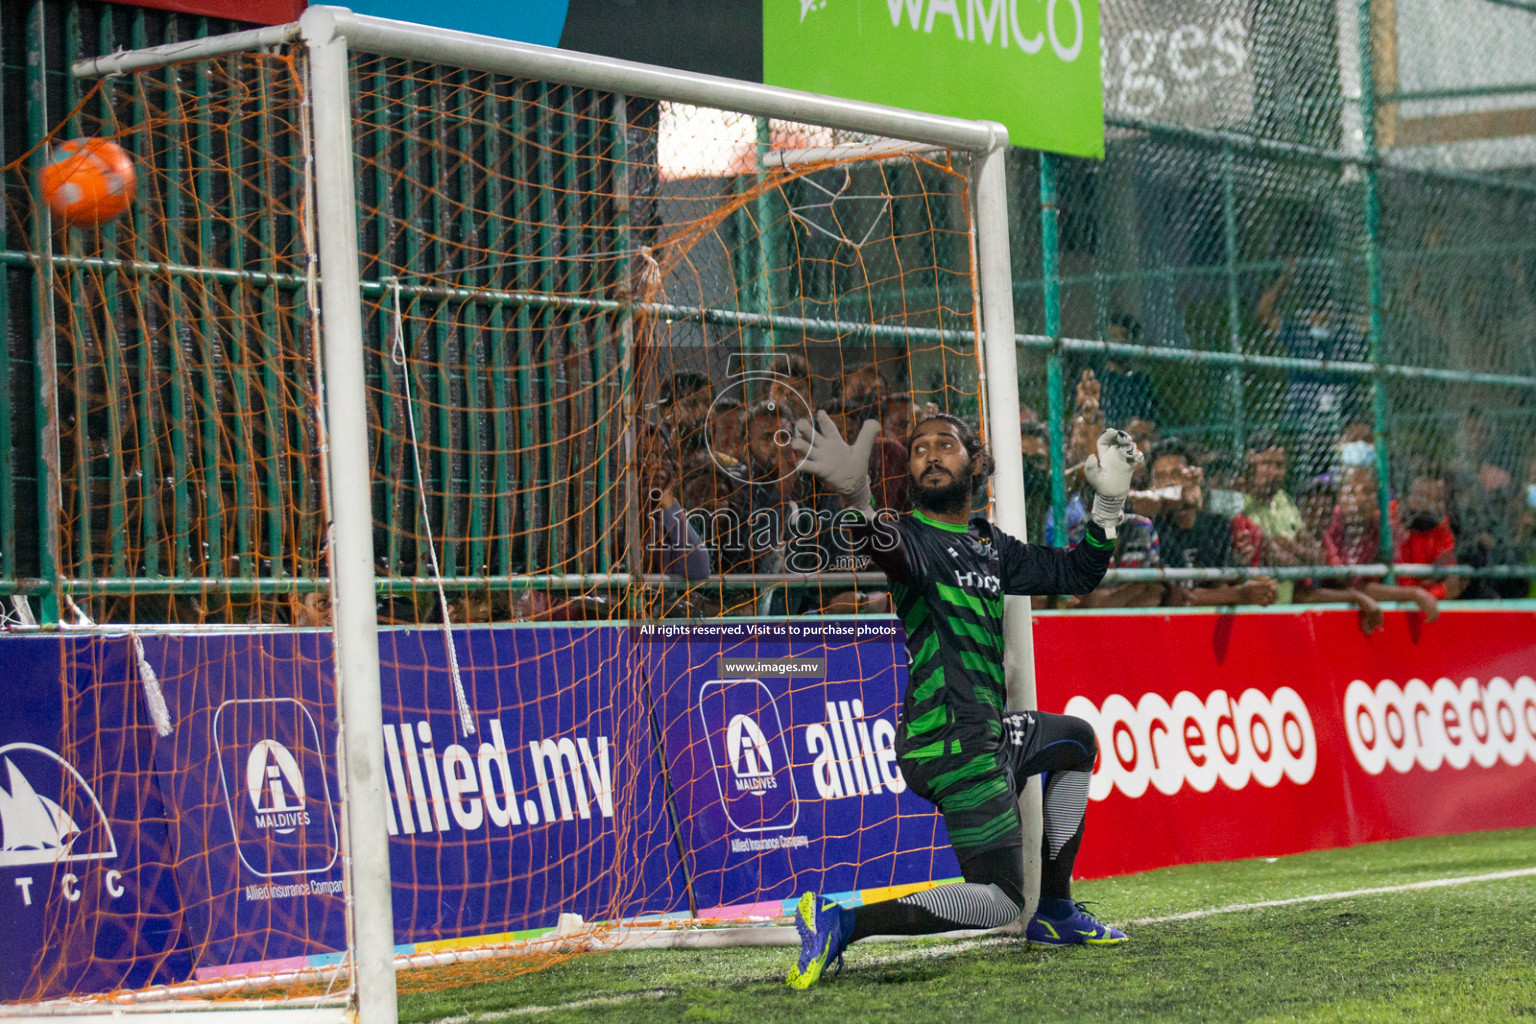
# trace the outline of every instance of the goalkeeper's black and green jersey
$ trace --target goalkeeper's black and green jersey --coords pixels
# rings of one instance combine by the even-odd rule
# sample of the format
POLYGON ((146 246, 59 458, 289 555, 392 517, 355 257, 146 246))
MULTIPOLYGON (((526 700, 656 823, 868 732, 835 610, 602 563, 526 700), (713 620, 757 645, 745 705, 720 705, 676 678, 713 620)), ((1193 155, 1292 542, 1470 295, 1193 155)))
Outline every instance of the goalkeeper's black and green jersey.
POLYGON ((1103 578, 1114 546, 1097 524, 1090 523, 1083 542, 1069 550, 1027 544, 994 528, 985 518, 974 517, 967 526, 939 522, 918 511, 891 523, 865 527, 866 550, 888 577, 895 606, 904 626, 909 657, 909 675, 903 708, 904 759, 921 761, 968 752, 979 737, 999 738, 1006 697, 1003 664, 1003 594, 1080 594, 1093 590, 1103 578))

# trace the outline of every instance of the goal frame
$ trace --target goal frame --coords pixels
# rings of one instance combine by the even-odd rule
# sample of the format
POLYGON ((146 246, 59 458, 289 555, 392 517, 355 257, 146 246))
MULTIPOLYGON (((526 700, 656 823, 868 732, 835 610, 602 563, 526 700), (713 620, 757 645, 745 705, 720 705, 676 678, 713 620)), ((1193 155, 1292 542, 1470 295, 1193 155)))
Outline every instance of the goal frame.
MULTIPOLYGON (((998 469, 990 481, 993 517, 1002 529, 1019 537, 1026 533, 1005 170, 1008 133, 999 123, 964 120, 357 14, 342 7, 310 7, 296 23, 81 60, 70 69, 78 78, 97 77, 291 43, 308 50, 320 275, 320 301, 333 565, 333 626, 341 724, 339 765, 344 812, 343 833, 355 1012, 362 1024, 392 1024, 397 1020, 394 937, 382 750, 377 740, 382 727, 363 328, 348 58, 355 53, 419 61, 859 132, 971 154, 977 302, 982 330, 980 371, 987 435, 998 469)), ((1005 601, 1006 675, 1010 710, 1036 707, 1029 599, 1011 596, 1005 601)), ((1027 830, 1040 833, 1039 794, 1029 786, 1020 800, 1027 830)), ((1038 887, 1038 845, 1025 844, 1026 891, 1038 887)), ((241 1010, 297 1021, 300 1010, 241 1010)), ((31 1008, 36 1016, 57 1018, 42 1008, 31 1008)), ((182 1010, 181 1020, 204 1011, 182 1010)))

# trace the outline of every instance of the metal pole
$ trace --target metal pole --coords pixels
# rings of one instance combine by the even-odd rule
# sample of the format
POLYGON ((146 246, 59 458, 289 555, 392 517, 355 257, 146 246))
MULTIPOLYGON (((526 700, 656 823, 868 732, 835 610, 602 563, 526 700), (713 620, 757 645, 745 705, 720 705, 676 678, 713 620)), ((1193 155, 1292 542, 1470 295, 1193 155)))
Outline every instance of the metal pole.
MULTIPOLYGON (((779 228, 775 215, 772 191, 763 191, 754 202, 757 225, 757 273, 754 280, 754 299, 755 311, 766 316, 775 312, 774 276, 780 249, 779 228)), ((759 181, 767 177, 767 158, 771 150, 772 141, 770 119, 758 116, 756 122, 756 146, 759 181)), ((759 351, 771 352, 777 349, 777 336, 771 327, 754 333, 751 337, 759 351)))
MULTIPOLYGON (((1223 151, 1223 214, 1226 263, 1229 350, 1239 356, 1242 352, 1242 315, 1237 270, 1237 226, 1236 193, 1234 178, 1234 152, 1229 145, 1223 151)), ((1234 366, 1227 371, 1227 380, 1232 451, 1242 452, 1246 437, 1244 379, 1241 367, 1234 366)))
POLYGON ((394 931, 381 740, 382 716, 373 556, 373 535, 356 214, 347 47, 324 8, 307 11, 301 21, 311 63, 318 235, 322 266, 321 299, 325 369, 325 395, 330 451, 334 585, 333 623, 342 725, 340 755, 347 825, 344 835, 356 1003, 361 1024, 394 1024, 398 1020, 394 969, 394 931))
POLYGON ((1367 275, 1369 358, 1375 369, 1372 381, 1372 395, 1379 518, 1379 559, 1388 566, 1387 582, 1392 584, 1393 536, 1391 527, 1388 446, 1390 435, 1390 414, 1384 367, 1385 363, 1381 333, 1380 208, 1378 182, 1370 0, 1357 0, 1360 58, 1360 102, 1362 139, 1366 157, 1364 165, 1364 257, 1367 275))
POLYGON ((375 55, 450 64, 537 80, 734 111, 742 114, 815 124, 977 152, 985 151, 995 145, 999 126, 779 88, 729 78, 704 75, 463 32, 405 23, 327 7, 339 31, 355 50, 375 55))
POLYGON ((1053 342, 1047 356, 1047 412, 1050 447, 1050 496, 1055 546, 1066 547, 1066 501, 1064 470, 1067 458, 1063 428, 1065 420, 1058 239, 1058 208, 1053 154, 1041 152, 1039 156, 1042 267, 1045 331, 1053 342))
MULTIPOLYGON (((995 523, 1005 532, 1023 540, 1027 535, 1018 388, 1006 180, 1006 128, 998 127, 1000 143, 977 156, 975 217, 983 331, 983 355, 990 445, 998 467, 992 482, 995 523)), ((1004 602, 1004 662, 1008 709, 1014 712, 1037 708, 1030 598, 1010 595, 1004 602)), ((1027 921, 1037 906, 1040 874, 1041 792, 1037 786, 1024 786, 1018 804, 1025 837, 1023 856, 1026 902, 1019 921, 1027 921)))
MULTIPOLYGON (((633 205, 628 124, 628 97, 619 93, 615 98, 615 113, 620 129, 615 146, 614 192, 616 249, 620 253, 616 265, 617 294, 622 307, 618 328, 619 343, 618 360, 619 392, 622 414, 620 461, 617 474, 622 480, 621 494, 626 539, 622 553, 624 563, 637 581, 645 569, 645 539, 642 531, 641 514, 639 435, 636 426, 640 413, 635 364, 635 273, 629 253, 634 250, 633 205)), ((645 611, 642 587, 632 584, 625 597, 625 616, 632 619, 640 618, 645 611)))
POLYGON ((94 77, 123 75, 142 69, 159 67, 166 64, 258 50, 283 44, 298 36, 299 26, 296 22, 270 27, 190 40, 83 59, 72 63, 71 74, 76 77, 94 77))
MULTIPOLYGON (((62 500, 54 282, 53 231, 47 203, 34 203, 30 227, 38 253, 34 284, 35 417, 39 432, 37 487, 39 542, 38 575, 53 585, 40 599, 40 623, 49 624, 59 621, 59 586, 63 575, 60 524, 62 500)), ((27 138, 34 146, 47 135, 46 13, 43 0, 36 0, 27 18, 27 138)), ((31 156, 29 170, 34 180, 48 156, 46 150, 39 145, 31 156)))

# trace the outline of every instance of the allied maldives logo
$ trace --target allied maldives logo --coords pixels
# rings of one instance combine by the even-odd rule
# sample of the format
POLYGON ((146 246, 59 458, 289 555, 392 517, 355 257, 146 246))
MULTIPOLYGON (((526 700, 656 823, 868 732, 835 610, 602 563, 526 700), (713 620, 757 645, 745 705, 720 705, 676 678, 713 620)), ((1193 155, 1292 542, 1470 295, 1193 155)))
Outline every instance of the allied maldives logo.
POLYGON ((700 686, 698 708, 714 770, 714 777, 728 821, 734 829, 745 834, 791 829, 798 819, 798 800, 792 775, 790 750, 776 699, 761 681, 753 679, 711 680, 700 686))
POLYGON ((306 806, 306 791, 302 772, 292 752, 276 740, 264 739, 253 747, 247 759, 246 772, 246 786, 258 828, 274 830, 278 835, 292 835, 301 826, 309 826, 312 818, 306 806))
POLYGON ((91 787, 70 764, 52 751, 34 744, 21 742, 0 746, 0 766, 4 780, 0 790, 0 868, 116 858, 118 851, 104 811, 91 787))
POLYGON ((312 715, 302 703, 290 698, 227 700, 214 713, 213 728, 226 807, 242 864, 257 875, 272 877, 319 873, 333 868, 339 856, 338 832, 327 780, 325 750, 312 715))
POLYGON ((731 720, 727 729, 727 752, 733 778, 732 785, 737 792, 759 793, 777 786, 772 755, 766 737, 753 718, 746 714, 737 714, 731 720))

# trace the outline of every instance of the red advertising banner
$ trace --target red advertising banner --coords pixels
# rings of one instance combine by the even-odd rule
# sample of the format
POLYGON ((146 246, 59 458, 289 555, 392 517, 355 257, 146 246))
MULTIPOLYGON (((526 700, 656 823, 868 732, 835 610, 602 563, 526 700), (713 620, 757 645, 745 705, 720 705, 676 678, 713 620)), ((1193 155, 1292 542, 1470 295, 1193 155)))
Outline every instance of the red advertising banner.
POLYGON ((307 6, 306 0, 243 0, 239 4, 226 0, 135 0, 135 5, 221 19, 226 19, 262 25, 276 25, 296 21, 307 6))
POLYGON ((1100 748, 1077 877, 1099 877, 1182 863, 1277 855, 1385 839, 1536 825, 1536 617, 1527 612, 1446 611, 1432 624, 1416 613, 1388 613, 1385 629, 1365 637, 1352 612, 1143 616, 1044 616, 1034 619, 1040 708, 1078 715, 1093 723, 1100 748))

